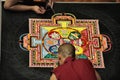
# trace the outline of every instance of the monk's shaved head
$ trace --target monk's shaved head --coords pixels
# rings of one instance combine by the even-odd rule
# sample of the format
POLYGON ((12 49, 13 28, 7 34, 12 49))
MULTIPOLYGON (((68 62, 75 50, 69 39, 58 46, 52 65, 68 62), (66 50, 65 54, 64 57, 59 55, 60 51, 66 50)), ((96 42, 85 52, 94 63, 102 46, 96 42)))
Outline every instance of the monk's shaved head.
POLYGON ((62 55, 64 57, 69 57, 67 56, 75 57, 75 48, 72 44, 68 43, 67 43, 60 45, 60 47, 58 49, 58 53, 62 55))

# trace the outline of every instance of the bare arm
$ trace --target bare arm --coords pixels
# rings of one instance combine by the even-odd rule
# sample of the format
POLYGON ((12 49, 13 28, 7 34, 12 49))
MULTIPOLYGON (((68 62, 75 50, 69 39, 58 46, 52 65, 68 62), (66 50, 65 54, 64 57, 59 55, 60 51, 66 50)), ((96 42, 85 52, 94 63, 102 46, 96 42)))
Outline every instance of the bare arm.
POLYGON ((45 11, 46 10, 42 7, 40 7, 35 5, 31 6, 27 5, 16 4, 21 0, 6 0, 4 4, 4 8, 9 10, 22 11, 26 11, 30 10, 35 12, 39 14, 43 14, 45 11))
POLYGON ((7 9, 12 10, 23 11, 28 10, 32 10, 32 7, 31 6, 16 4, 21 0, 6 0, 4 4, 4 8, 7 9))
POLYGON ((57 79, 55 75, 56 74, 52 74, 50 78, 50 80, 57 80, 57 79))

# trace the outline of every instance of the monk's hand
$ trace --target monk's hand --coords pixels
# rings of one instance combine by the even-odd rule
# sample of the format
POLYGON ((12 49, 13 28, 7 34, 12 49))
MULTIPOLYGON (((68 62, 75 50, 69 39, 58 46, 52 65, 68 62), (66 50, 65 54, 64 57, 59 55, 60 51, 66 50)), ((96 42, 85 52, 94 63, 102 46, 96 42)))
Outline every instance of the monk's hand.
POLYGON ((35 13, 39 14, 43 14, 47 11, 43 8, 45 7, 35 5, 35 7, 34 5, 32 9, 35 13))

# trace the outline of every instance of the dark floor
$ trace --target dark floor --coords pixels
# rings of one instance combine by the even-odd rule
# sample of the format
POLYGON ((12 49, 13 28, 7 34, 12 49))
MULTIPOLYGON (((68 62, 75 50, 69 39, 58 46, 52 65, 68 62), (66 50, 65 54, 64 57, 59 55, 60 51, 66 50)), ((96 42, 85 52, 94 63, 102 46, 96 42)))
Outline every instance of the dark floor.
MULTIPOLYGON (((53 69, 39 68, 29 68, 28 65, 29 57, 29 53, 20 49, 18 44, 19 36, 24 33, 28 33, 28 19, 31 18, 51 18, 51 17, 54 13, 50 10, 43 15, 38 15, 33 12, 29 11, 23 12, 7 11, 3 9, 2 12, 2 50, 1 52, 2 54, 0 70, 0 80, 49 80, 50 75, 51 73, 49 72, 53 69)), ((120 65, 120 4, 116 3, 102 4, 101 3, 97 4, 91 3, 92 4, 84 3, 55 3, 54 7, 55 13, 59 13, 63 12, 70 13, 74 14, 78 19, 99 19, 100 32, 101 34, 105 34, 109 36, 112 42, 112 49, 103 55, 106 69, 97 69, 97 70, 100 74, 102 78, 102 80, 118 80, 120 79, 119 74, 120 74, 119 63, 120 65), (115 79, 118 78, 119 78, 119 79, 115 79)))

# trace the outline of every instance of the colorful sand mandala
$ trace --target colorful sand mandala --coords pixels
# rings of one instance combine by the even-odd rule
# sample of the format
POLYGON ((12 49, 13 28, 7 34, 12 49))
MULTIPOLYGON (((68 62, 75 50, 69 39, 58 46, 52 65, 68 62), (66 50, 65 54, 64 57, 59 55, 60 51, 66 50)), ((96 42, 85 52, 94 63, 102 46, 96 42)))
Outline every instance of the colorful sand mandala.
POLYGON ((54 15, 53 15, 51 19, 42 19, 30 18, 29 21, 29 33, 24 35, 22 35, 23 43, 24 44, 20 44, 21 48, 21 49, 30 51, 29 52, 29 67, 53 67, 55 63, 57 60, 58 48, 61 44, 66 43, 70 43, 74 45, 76 49, 76 56, 78 56, 78 58, 89 59, 92 63, 95 69, 96 68, 105 68, 104 63, 103 56, 103 52, 107 51, 111 49, 111 42, 108 36, 106 35, 100 34, 99 25, 99 21, 96 19, 76 19, 76 17, 72 14, 68 13, 62 14, 63 13, 59 13, 54 15))

